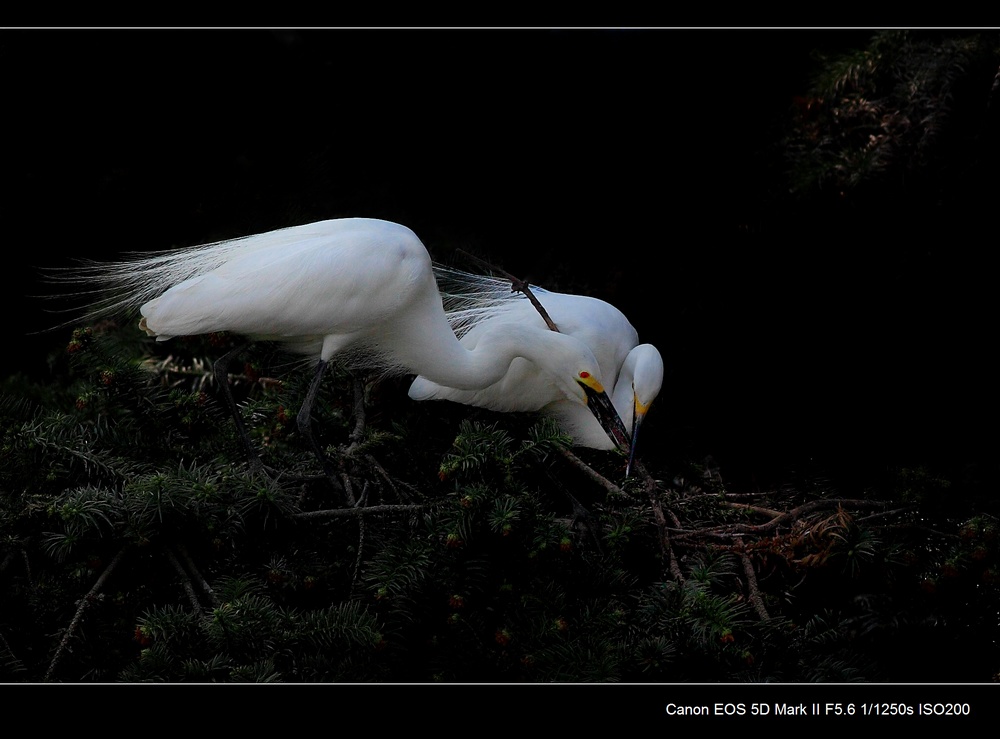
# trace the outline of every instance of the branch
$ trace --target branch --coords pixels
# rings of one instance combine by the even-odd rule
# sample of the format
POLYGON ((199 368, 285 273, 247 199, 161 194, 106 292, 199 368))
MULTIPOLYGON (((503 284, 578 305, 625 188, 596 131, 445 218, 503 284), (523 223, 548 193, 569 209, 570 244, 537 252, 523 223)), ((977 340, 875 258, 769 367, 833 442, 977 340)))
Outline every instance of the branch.
MULTIPOLYGON (((651 484, 652 478, 647 476, 647 492, 649 496, 654 517, 659 533, 661 552, 666 557, 670 571, 676 581, 683 583, 685 579, 681 571, 679 563, 674 552, 666 519, 659 501, 656 496, 657 489, 655 484, 651 484)), ((671 511, 671 516, 675 523, 679 525, 675 515, 671 511)))
POLYGON ((62 655, 67 646, 70 639, 75 632, 87 608, 95 598, 114 569, 122 559, 125 553, 130 549, 131 545, 127 543, 114 557, 99 577, 89 592, 81 599, 76 612, 69 626, 63 636, 43 680, 45 682, 49 682, 62 655))
POLYGON ((885 507, 887 503, 879 501, 848 499, 824 499, 811 501, 789 511, 777 515, 768 522, 756 525, 744 524, 736 524, 708 530, 704 533, 712 532, 719 533, 725 532, 732 533, 767 533, 786 523, 790 522, 816 510, 835 507, 870 508, 885 507))
MULTIPOLYGON (((669 571, 677 581, 683 582, 684 578, 677 559, 673 551, 666 516, 656 496, 658 487, 656 482, 641 463, 636 462, 636 468, 640 473, 650 500, 654 517, 659 533, 661 551, 668 563, 669 571)), ((565 459, 583 472, 592 480, 601 486, 610 494, 623 494, 622 489, 606 478, 601 475, 566 448, 559 446, 559 451, 565 459)), ((672 511, 668 511, 675 526, 680 529, 680 522, 672 511)))
MULTIPOLYGON (((358 518, 358 536, 357 555, 351 580, 352 589, 357 580, 361 567, 364 549, 365 534, 366 528, 365 518, 363 516, 358 518)), ((359 501, 363 503, 367 497, 368 484, 366 481, 359 501)))
POLYGON ((169 561, 181 579, 182 585, 196 614, 202 614, 203 610, 201 605, 198 600, 188 575, 172 550, 167 547, 166 554, 169 561))
POLYGON ((0 649, 6 651, 10 659, 16 661, 20 669, 23 669, 23 664, 22 662, 13 651, 8 643, 0 632, 0 649))
POLYGON ((770 617, 764 605, 759 589, 753 565, 750 559, 746 554, 742 554, 741 557, 748 584, 749 599, 754 608, 762 620, 769 620, 770 617))
POLYGON ((765 508, 748 504, 738 503, 726 501, 724 505, 730 508, 737 508, 770 516, 776 518, 786 514, 785 513, 777 510, 765 508))
POLYGON ((594 470, 570 451, 564 447, 560 446, 558 448, 563 457, 573 465, 582 471, 592 480, 604 488, 610 494, 615 494, 619 495, 623 494, 622 489, 594 470))
POLYGON ((366 453, 365 458, 379 476, 383 478, 395 494, 399 495, 400 491, 397 487, 397 481, 403 489, 405 496, 399 496, 413 500, 414 498, 410 493, 410 489, 415 493, 419 492, 411 485, 401 480, 396 481, 389 475, 372 455, 366 453))
POLYGON ((26 576, 29 584, 33 588, 35 587, 35 583, 32 576, 32 572, 30 560, 26 549, 22 549, 22 557, 24 561, 25 571, 26 576))
POLYGON ((512 291, 518 291, 524 294, 539 313, 551 331, 560 332, 557 326, 549 316, 544 308, 531 291, 527 282, 509 273, 502 269, 494 267, 487 262, 458 248, 456 251, 471 260, 490 271, 499 273, 512 282, 512 291))
POLYGON ((349 517, 369 513, 383 513, 412 512, 424 510, 427 506, 419 505, 379 505, 356 508, 349 508, 327 509, 297 513, 290 516, 294 518, 312 519, 317 518, 349 517))
POLYGON ((214 608, 218 607, 220 603, 212 588, 204 578, 195 564, 187 550, 182 544, 178 544, 177 549, 186 566, 187 570, 206 594, 214 608))
POLYGON ((910 505, 899 508, 873 514, 857 519, 858 523, 866 522, 870 522, 876 519, 884 518, 900 514, 917 510, 917 505, 910 505))
MULTIPOLYGON (((349 475, 345 472, 341 472, 341 482, 346 499, 351 507, 357 507, 357 502, 353 493, 353 487, 349 475)), ((343 467, 343 461, 341 461, 341 467, 343 467)))

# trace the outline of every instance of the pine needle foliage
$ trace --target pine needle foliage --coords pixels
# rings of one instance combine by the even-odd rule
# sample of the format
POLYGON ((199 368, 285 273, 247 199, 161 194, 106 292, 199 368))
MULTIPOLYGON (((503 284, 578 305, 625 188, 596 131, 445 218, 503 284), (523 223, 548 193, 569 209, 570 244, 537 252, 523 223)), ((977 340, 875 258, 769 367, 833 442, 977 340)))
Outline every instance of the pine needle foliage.
POLYGON ((867 47, 819 57, 811 89, 798 102, 797 117, 782 145, 789 167, 790 191, 803 201, 851 203, 855 207, 868 207, 905 197, 924 206, 940 206, 947 192, 964 198, 968 190, 962 183, 986 179, 991 161, 995 162, 996 88, 994 82, 1000 60, 1000 39, 995 32, 943 33, 896 30, 874 33, 867 47))

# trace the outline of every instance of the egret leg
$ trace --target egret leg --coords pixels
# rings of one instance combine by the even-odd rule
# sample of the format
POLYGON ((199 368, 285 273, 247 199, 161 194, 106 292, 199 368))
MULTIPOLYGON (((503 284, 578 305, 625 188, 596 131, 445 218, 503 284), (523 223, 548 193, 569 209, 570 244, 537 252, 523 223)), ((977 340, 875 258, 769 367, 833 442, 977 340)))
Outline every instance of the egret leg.
POLYGON ((253 468, 258 471, 264 470, 264 466, 254 446, 240 414, 238 407, 233 397, 229 380, 229 366, 233 358, 247 348, 248 344, 243 344, 228 352, 216 360, 213 366, 213 370, 216 381, 222 392, 234 420, 238 433, 247 455, 248 461, 253 468))
POLYGON ((325 454, 316 440, 312 430, 312 410, 317 397, 327 362, 319 360, 314 377, 307 392, 306 397, 297 415, 296 421, 299 431, 306 439, 315 456, 319 461, 326 475, 337 484, 335 472, 327 459, 325 454))

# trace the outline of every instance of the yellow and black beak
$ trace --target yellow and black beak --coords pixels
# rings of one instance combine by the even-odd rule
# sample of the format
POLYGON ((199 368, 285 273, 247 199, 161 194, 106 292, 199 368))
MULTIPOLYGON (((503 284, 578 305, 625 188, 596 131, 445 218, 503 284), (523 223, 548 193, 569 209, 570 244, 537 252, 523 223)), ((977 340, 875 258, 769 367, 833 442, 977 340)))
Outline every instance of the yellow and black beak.
POLYGON ((631 439, 628 463, 626 469, 626 476, 627 478, 634 463, 639 432, 643 420, 649 407, 648 405, 644 405, 634 398, 633 419, 631 434, 631 439))
POLYGON ((602 385, 591 377, 587 377, 578 380, 586 395, 587 405, 617 448, 629 454, 632 445, 630 436, 602 385))

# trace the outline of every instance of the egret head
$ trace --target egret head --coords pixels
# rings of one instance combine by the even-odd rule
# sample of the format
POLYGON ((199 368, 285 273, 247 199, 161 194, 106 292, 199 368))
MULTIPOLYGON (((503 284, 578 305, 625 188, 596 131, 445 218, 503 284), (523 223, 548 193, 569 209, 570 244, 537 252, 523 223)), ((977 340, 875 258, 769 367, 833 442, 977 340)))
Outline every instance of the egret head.
POLYGON ((557 384, 570 399, 586 406, 595 417, 616 447, 628 453, 630 447, 630 437, 602 383, 600 367, 591 350, 582 342, 565 334, 546 332, 547 350, 532 359, 549 373, 557 384))
POLYGON ((632 402, 631 442, 629 452, 629 461, 626 474, 628 474, 634 462, 639 430, 652 402, 657 396, 662 386, 664 368, 661 355, 652 345, 644 344, 633 348, 633 373, 631 387, 632 402))

